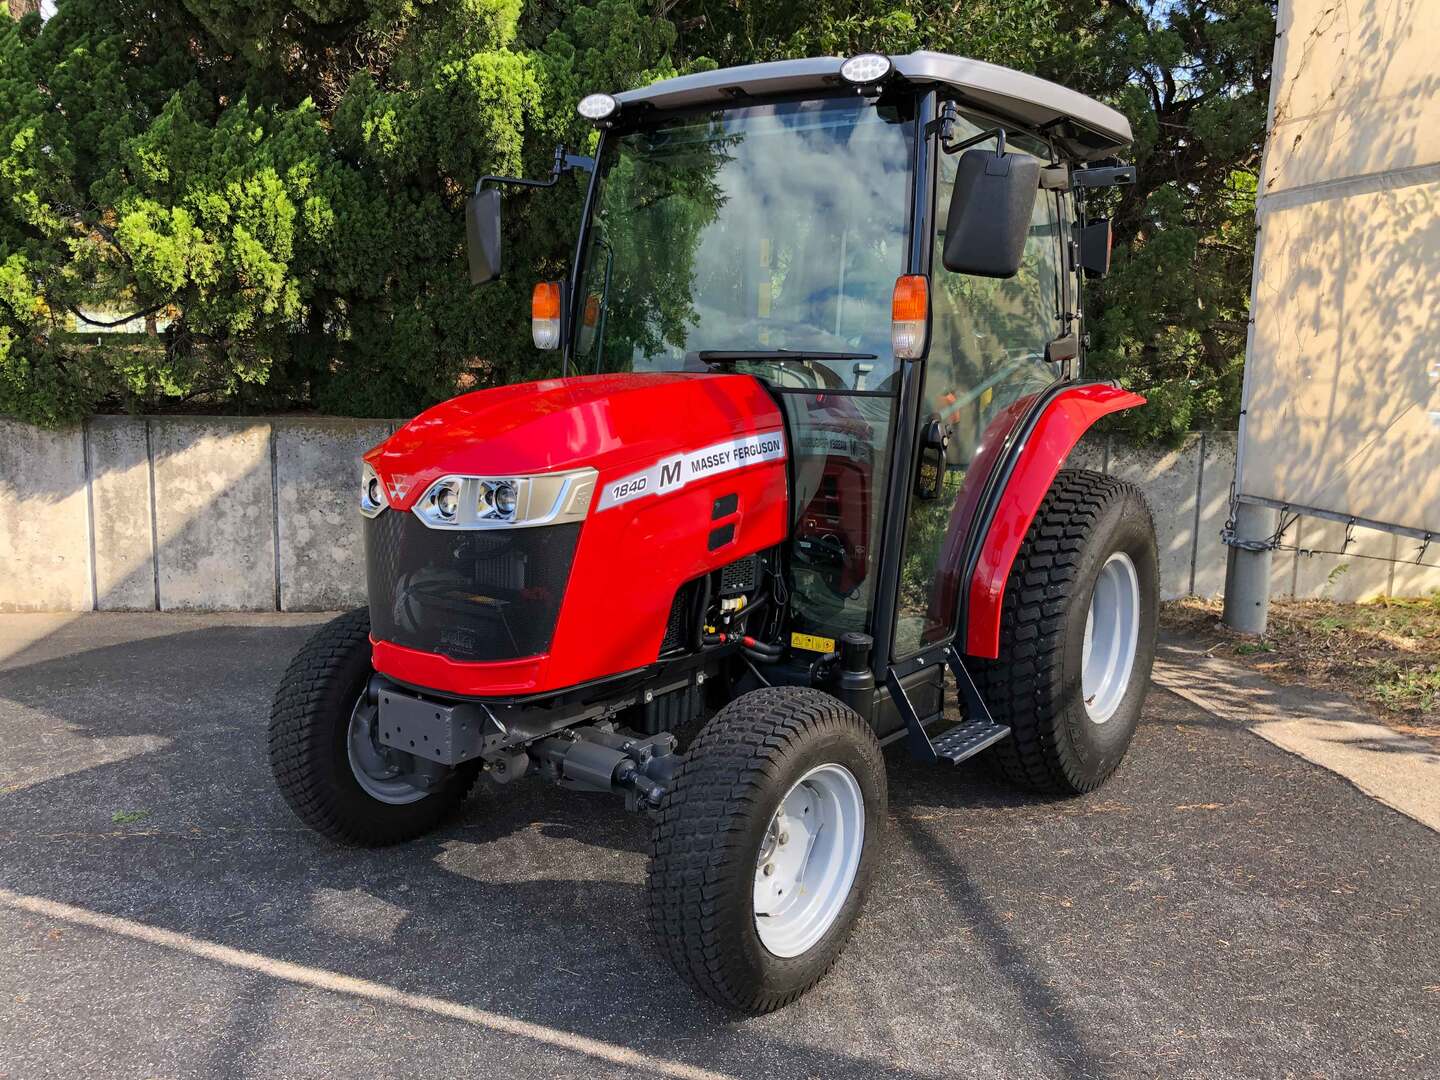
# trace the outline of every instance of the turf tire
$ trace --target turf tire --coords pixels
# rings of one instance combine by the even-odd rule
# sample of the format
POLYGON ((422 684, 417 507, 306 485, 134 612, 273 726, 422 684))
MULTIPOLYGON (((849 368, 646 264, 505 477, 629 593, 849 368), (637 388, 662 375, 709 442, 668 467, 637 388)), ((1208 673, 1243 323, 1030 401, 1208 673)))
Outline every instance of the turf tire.
POLYGON ((359 609, 340 616, 322 626, 293 659, 277 689, 267 730, 270 766, 283 798, 300 820, 332 841, 352 846, 381 847, 413 839, 434 829, 452 814, 473 785, 477 773, 473 767, 458 768, 442 788, 415 802, 397 806, 372 797, 356 782, 345 742, 352 711, 372 673, 368 609, 359 609))
POLYGON ((1001 775, 1020 786, 1043 793, 1071 795, 1092 791, 1109 779, 1122 759, 1136 730, 1154 659, 1159 589, 1155 534, 1151 514, 1138 487, 1092 471, 1063 470, 1057 476, 1029 528, 1006 583, 1001 618, 999 658, 977 664, 977 683, 996 722, 1010 726, 1013 735, 999 743, 986 755, 1001 775), (1090 721, 1080 685, 1086 621, 1096 581, 1107 558, 1121 550, 1132 558, 1139 584, 1139 637, 1129 682, 1116 712, 1101 725, 1090 721))
POLYGON ((686 753, 681 769, 660 807, 653 831, 647 883, 648 919, 659 948, 679 974, 699 993, 725 1007, 747 1014, 764 1014, 789 1004, 825 976, 838 958, 858 919, 881 846, 888 794, 883 758, 875 734, 859 715, 829 694, 810 688, 775 686, 741 695, 711 718, 686 753), (843 764, 857 780, 864 799, 865 834, 855 881, 837 916, 817 943, 796 957, 782 958, 766 950, 755 928, 753 888, 757 857, 771 817, 792 786, 812 768, 829 762, 843 764))

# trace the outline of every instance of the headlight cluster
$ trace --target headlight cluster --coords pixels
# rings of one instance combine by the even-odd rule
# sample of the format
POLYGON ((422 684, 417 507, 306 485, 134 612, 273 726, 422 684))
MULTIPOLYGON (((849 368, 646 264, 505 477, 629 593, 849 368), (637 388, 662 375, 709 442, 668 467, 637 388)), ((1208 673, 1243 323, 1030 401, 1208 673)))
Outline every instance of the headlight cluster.
POLYGON ((532 526, 580 520, 586 516, 593 496, 597 474, 595 469, 588 469, 526 477, 447 476, 434 481, 414 506, 414 511, 428 527, 440 529, 482 529, 532 526))
POLYGON ((429 524, 438 527, 454 527, 474 523, 514 524, 519 507, 520 489, 528 484, 524 478, 492 479, 466 477, 445 477, 435 483, 421 499, 416 510, 429 524), (467 511, 463 516, 466 520, 462 522, 462 506, 467 511), (473 495, 473 508, 469 501, 473 495))

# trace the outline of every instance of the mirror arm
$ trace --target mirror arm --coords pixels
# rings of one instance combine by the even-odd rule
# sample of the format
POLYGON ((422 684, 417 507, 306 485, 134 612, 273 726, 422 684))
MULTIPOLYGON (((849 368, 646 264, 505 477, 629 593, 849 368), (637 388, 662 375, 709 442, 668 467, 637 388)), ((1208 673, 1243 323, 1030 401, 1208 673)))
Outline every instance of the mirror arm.
POLYGON ((997 156, 1006 154, 1006 132, 1004 128, 996 127, 980 133, 959 143, 951 143, 946 141, 949 132, 942 132, 941 149, 948 154, 954 154, 993 138, 997 141, 996 151, 997 156))
POLYGON ((549 188, 557 184, 561 176, 570 171, 577 170, 593 173, 596 167, 595 158, 587 156, 572 154, 566 151, 564 145, 556 146, 550 177, 543 181, 524 178, 495 175, 482 176, 475 185, 474 193, 478 195, 487 183, 534 188, 549 188))

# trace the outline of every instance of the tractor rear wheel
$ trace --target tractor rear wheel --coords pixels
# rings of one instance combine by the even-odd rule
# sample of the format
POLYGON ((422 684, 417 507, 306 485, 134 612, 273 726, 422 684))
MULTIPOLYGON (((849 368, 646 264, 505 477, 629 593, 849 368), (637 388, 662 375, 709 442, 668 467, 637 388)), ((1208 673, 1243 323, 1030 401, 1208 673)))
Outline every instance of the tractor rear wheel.
POLYGON ((361 608, 338 617, 321 627, 294 658, 277 689, 269 723, 268 742, 271 770, 287 804, 304 823, 334 841, 355 846, 378 847, 413 839, 435 828, 458 807, 478 775, 474 766, 459 767, 436 790, 415 787, 388 761, 374 738, 376 706, 366 701, 366 688, 372 674, 369 611, 361 608))
POLYGON ((1028 530, 1006 584, 1002 611, 999 659, 977 664, 978 685, 995 720, 1012 728, 1012 737, 997 744, 988 756, 1005 778, 1036 791, 1060 794, 1088 793, 1107 781, 1120 762, 1136 730, 1154 658, 1159 592, 1157 551, 1153 522, 1142 493, 1134 485, 1092 471, 1060 471, 1028 530))
POLYGON ((653 834, 647 886, 649 921, 661 950, 676 969, 698 992, 723 1006, 758 1015, 785 1006, 820 980, 835 963, 857 920, 877 860, 886 814, 887 790, 883 757, 874 733, 858 714, 829 694, 810 688, 775 686, 744 694, 713 716, 687 752, 680 771, 660 807, 653 834))

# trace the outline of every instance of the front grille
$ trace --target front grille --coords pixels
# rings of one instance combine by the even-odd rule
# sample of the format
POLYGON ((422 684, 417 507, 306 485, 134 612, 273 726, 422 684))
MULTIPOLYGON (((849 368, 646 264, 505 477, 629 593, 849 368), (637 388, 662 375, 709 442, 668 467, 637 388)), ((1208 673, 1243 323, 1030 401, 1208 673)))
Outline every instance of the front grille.
POLYGON ((497 661, 536 655, 548 650, 568 579, 581 523, 501 530, 441 530, 428 528, 412 513, 387 510, 365 523, 365 544, 372 633, 378 639, 464 661, 497 661))

